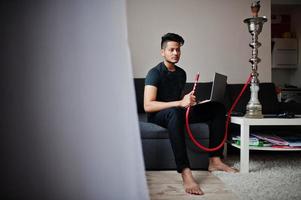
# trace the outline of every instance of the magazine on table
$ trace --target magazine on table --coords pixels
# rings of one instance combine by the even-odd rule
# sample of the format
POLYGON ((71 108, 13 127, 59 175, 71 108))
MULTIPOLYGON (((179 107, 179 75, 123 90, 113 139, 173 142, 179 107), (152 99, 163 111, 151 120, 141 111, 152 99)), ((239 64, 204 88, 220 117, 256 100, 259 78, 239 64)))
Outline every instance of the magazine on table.
MULTIPOLYGON (((252 146, 258 146, 259 144, 259 139, 255 137, 250 137, 249 140, 249 145, 252 146)), ((232 140, 235 144, 240 145, 240 136, 236 136, 232 137, 232 140)))
MULTIPOLYGON (((271 147, 272 145, 271 143, 263 140, 261 140, 253 136, 250 136, 249 139, 249 146, 262 147, 271 147)), ((241 143, 240 136, 238 135, 232 137, 232 142, 238 145, 242 144, 241 143)))
POLYGON ((274 145, 283 146, 288 146, 289 144, 289 142, 285 140, 279 136, 278 136, 274 134, 269 135, 267 134, 257 133, 259 134, 255 133, 257 134, 253 134, 251 135, 259 139, 270 142, 271 143, 274 145))

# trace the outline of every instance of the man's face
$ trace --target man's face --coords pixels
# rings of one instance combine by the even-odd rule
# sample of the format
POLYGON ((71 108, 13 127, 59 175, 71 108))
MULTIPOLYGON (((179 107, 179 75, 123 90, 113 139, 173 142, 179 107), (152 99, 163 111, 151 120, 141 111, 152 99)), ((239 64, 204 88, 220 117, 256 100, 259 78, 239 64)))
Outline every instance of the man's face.
POLYGON ((161 54, 167 62, 172 63, 174 64, 178 62, 180 58, 181 52, 180 48, 181 46, 178 42, 170 41, 168 41, 165 48, 161 49, 161 54))

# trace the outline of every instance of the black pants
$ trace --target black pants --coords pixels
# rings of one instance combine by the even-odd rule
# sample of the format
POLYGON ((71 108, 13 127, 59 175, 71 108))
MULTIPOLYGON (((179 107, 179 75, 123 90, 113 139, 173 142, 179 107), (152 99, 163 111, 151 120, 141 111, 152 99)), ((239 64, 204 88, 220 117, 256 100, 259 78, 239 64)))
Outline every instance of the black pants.
MULTIPOLYGON (((151 114, 148 119, 151 122, 159 125, 168 129, 169 131, 169 136, 172 148, 174 153, 177 170, 180 174, 184 168, 190 168, 189 162, 186 149, 184 130, 185 122, 185 117, 186 109, 180 108, 175 107, 175 108, 164 109, 164 110, 151 114)), ((203 122, 209 122, 209 129, 210 133, 209 142, 209 147, 213 148, 219 145, 222 141, 224 136, 225 126, 226 113, 224 105, 220 103, 214 102, 210 102, 201 104, 191 107, 189 119, 190 123, 203 122)), ((210 157, 222 157, 223 147, 218 150, 210 153, 210 157)))

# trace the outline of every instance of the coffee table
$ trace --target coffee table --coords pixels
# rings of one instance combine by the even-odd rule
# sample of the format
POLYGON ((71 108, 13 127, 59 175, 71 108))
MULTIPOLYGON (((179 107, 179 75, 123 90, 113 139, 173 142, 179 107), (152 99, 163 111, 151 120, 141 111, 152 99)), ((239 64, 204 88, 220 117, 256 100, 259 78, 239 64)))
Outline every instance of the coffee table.
POLYGON ((257 119, 241 117, 231 117, 231 123, 237 124, 240 125, 240 141, 241 139, 240 145, 230 144, 233 146, 240 148, 240 172, 243 173, 249 173, 249 150, 259 150, 280 151, 300 151, 301 149, 301 148, 293 148, 289 149, 285 148, 263 147, 250 147, 249 145, 250 127, 253 126, 284 126, 300 125, 301 127, 301 116, 297 115, 296 118, 267 118, 257 119))

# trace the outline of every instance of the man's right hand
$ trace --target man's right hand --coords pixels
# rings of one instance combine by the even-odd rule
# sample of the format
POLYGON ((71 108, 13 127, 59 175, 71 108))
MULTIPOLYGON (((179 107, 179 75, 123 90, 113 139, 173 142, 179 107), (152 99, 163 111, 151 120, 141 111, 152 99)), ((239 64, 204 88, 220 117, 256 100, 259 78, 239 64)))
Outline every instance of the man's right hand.
POLYGON ((193 94, 193 92, 189 92, 191 93, 185 95, 182 100, 166 102, 161 102, 156 100, 157 94, 157 87, 151 85, 147 85, 145 86, 144 95, 144 108, 146 112, 156 112, 165 109, 175 107, 182 107, 186 108, 190 106, 192 106, 196 104, 196 98, 193 94))
POLYGON ((193 95, 193 91, 189 92, 191 93, 186 94, 183 98, 180 103, 180 106, 186 108, 190 106, 192 106, 196 104, 196 98, 194 94, 193 95))

